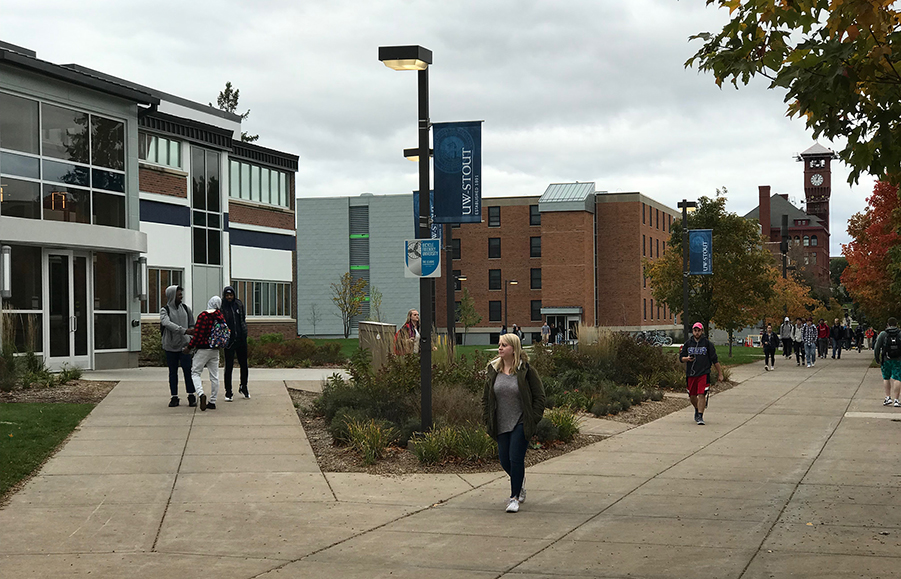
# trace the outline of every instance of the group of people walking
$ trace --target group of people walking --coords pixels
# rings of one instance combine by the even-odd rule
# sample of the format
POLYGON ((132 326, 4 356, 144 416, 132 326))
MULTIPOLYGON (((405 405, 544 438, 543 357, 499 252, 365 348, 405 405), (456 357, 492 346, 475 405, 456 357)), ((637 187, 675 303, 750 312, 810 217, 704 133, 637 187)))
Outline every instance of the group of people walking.
POLYGON ((230 402, 234 399, 232 387, 232 375, 236 357, 240 368, 239 393, 248 398, 247 334, 246 315, 243 303, 236 296, 234 288, 227 286, 223 289, 222 296, 211 296, 206 309, 195 318, 190 308, 183 300, 183 288, 173 284, 166 289, 167 304, 160 310, 160 326, 162 347, 165 352, 169 373, 170 398, 169 407, 177 407, 181 403, 178 394, 178 372, 180 367, 183 373, 189 407, 200 406, 201 411, 215 410, 219 389, 219 350, 225 349, 225 400, 230 402), (210 394, 208 398, 202 387, 201 376, 204 368, 208 369, 210 381, 210 394))
POLYGON ((870 338, 871 344, 875 333, 871 327, 865 332, 860 324, 855 331, 851 328, 850 323, 836 318, 830 327, 822 317, 815 325, 811 316, 805 319, 798 317, 793 324, 789 317, 785 317, 777 333, 774 330, 772 324, 768 324, 761 337, 761 344, 764 350, 765 360, 765 370, 775 370, 775 354, 781 342, 784 359, 790 360, 794 352, 797 367, 805 364, 807 368, 815 366, 817 359, 826 359, 831 345, 831 359, 840 359, 843 349, 850 348, 852 338, 856 340, 858 352, 863 348, 864 338, 870 338))

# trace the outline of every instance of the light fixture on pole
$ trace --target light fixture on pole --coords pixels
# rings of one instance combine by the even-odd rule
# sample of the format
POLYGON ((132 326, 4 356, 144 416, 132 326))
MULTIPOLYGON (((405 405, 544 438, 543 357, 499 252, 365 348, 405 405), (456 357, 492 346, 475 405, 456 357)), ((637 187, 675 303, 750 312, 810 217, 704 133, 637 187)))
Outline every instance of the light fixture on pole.
POLYGON ((690 320, 688 314, 689 290, 689 234, 687 220, 689 209, 694 210, 697 206, 697 202, 684 200, 676 205, 682 209, 682 234, 683 256, 683 306, 682 310, 684 338, 684 343, 688 341, 690 334, 690 320))
POLYGON ((0 248, 0 298, 5 299, 11 298, 11 272, 12 268, 11 263, 11 246, 5 245, 0 248))
POLYGON ((508 321, 507 312, 508 310, 507 305, 508 301, 507 296, 507 289, 509 285, 517 285, 519 281, 515 280, 505 280, 504 285, 504 328, 506 329, 508 325, 508 321))
MULTIPOLYGON (((379 60, 393 70, 418 70, 418 93, 419 209, 418 239, 429 239, 431 235, 429 224, 430 202, 429 147, 429 132, 430 128, 429 113, 428 67, 432 62, 432 51, 417 45, 379 47, 379 60)), ((428 278, 420 278, 420 334, 421 412, 421 427, 424 432, 430 430, 432 425, 431 368, 432 285, 428 278)))

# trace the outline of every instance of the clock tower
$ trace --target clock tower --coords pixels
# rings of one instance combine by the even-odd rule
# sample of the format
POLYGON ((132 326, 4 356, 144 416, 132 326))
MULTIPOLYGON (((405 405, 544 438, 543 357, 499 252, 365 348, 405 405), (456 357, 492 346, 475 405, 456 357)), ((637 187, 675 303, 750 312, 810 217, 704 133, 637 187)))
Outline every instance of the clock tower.
POLYGON ((796 157, 796 160, 804 163, 804 187, 806 202, 806 213, 820 219, 824 228, 829 232, 829 208, 831 192, 831 160, 839 158, 834 152, 822 146, 817 143, 796 157))

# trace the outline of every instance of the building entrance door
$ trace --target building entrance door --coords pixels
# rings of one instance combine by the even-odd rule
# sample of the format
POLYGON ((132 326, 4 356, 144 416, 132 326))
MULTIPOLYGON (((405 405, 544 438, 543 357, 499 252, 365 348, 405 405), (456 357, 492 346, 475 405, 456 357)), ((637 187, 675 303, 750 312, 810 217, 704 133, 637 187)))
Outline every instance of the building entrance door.
POLYGON ((60 370, 64 365, 81 367, 87 369, 91 369, 91 345, 90 287, 89 283, 91 262, 89 255, 85 253, 62 250, 45 250, 44 255, 44 277, 48 282, 43 289, 43 300, 46 305, 43 328, 45 361, 50 370, 60 370))

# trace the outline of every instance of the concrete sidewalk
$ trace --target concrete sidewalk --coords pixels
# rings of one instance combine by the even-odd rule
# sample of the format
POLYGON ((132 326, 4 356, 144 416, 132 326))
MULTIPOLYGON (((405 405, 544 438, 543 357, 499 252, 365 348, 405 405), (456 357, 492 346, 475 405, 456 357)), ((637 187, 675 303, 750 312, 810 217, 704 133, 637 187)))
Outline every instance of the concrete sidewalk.
POLYGON ((896 504, 901 448, 901 409, 882 407, 881 375, 868 367, 870 354, 851 352, 840 361, 822 360, 811 370, 786 364, 766 374, 760 365, 735 369, 742 385, 711 398, 706 427, 695 426, 688 409, 531 468, 527 473, 528 500, 516 516, 503 512, 510 485, 502 474, 387 476, 321 473, 283 385, 287 377, 251 382, 251 400, 220 401, 215 411, 165 407, 164 381, 123 380, 84 422, 68 443, 0 513, 0 577, 236 577, 744 577, 901 577, 901 511, 896 504))

